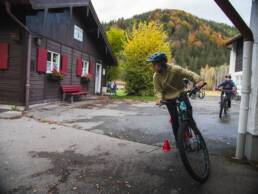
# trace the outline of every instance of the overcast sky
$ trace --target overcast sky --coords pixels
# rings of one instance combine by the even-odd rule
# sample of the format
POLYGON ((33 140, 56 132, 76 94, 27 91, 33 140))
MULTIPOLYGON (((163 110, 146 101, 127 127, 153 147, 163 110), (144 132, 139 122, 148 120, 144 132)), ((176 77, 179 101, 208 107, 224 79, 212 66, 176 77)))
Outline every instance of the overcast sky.
MULTIPOLYGON (((201 18, 212 20, 225 23, 232 25, 232 23, 227 18, 224 14, 219 8, 213 0, 91 0, 95 8, 101 22, 105 22, 123 17, 126 18, 132 17, 134 15, 139 14, 159 8, 164 9, 168 8, 171 9, 176 9, 183 10, 197 16, 201 18)), ((230 0, 230 1, 240 14, 247 23, 249 25, 251 9, 251 4, 252 0, 230 0)))

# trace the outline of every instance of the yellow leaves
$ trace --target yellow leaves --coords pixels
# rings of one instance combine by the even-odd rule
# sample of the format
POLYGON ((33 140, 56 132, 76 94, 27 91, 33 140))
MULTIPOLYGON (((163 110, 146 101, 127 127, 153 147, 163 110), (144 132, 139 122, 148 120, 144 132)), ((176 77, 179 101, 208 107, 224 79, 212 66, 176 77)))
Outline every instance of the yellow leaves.
POLYGON ((157 22, 151 22, 149 23, 139 23, 138 26, 134 25, 131 33, 127 33, 126 38, 127 42, 124 46, 125 52, 127 59, 133 63, 142 63, 151 55, 156 52, 165 52, 168 56, 170 59, 170 53, 169 42, 167 42, 168 37, 166 33, 163 29, 163 26, 158 24, 157 22))
POLYGON ((112 49, 116 56, 118 56, 119 53, 122 49, 125 42, 125 34, 124 30, 118 28, 112 27, 111 27, 109 31, 107 33, 107 37, 112 48, 112 49))
POLYGON ((192 46, 196 39, 195 34, 196 33, 189 33, 188 38, 188 45, 192 46))

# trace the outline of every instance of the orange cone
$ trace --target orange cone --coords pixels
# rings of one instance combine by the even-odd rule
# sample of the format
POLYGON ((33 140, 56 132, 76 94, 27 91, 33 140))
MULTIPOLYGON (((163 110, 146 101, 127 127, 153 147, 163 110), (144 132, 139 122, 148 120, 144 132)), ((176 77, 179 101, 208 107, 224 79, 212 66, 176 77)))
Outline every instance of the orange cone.
POLYGON ((162 151, 171 151, 171 148, 169 144, 169 141, 166 139, 163 146, 162 151))

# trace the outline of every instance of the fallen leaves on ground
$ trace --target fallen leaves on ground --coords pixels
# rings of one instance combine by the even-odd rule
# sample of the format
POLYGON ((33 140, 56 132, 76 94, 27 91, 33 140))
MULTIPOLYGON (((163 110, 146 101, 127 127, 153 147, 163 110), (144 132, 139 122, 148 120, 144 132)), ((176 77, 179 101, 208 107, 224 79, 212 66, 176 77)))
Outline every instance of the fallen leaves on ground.
POLYGON ((96 184, 96 188, 99 189, 100 189, 100 185, 98 184, 96 184))
POLYGON ((124 185, 128 188, 131 188, 131 185, 130 184, 126 184, 124 185))
POLYGON ((124 182, 126 187, 129 188, 133 187, 128 183, 130 182, 126 181, 124 182))

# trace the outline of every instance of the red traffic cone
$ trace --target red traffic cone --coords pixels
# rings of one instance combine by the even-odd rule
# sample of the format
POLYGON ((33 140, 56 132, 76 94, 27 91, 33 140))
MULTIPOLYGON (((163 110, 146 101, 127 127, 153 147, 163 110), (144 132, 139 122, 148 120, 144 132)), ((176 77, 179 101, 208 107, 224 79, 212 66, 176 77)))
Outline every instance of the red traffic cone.
POLYGON ((172 119, 170 117, 169 123, 172 124, 172 119))
POLYGON ((166 139, 163 146, 162 151, 171 151, 170 144, 169 146, 169 141, 166 139))

